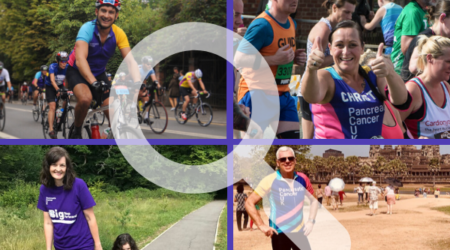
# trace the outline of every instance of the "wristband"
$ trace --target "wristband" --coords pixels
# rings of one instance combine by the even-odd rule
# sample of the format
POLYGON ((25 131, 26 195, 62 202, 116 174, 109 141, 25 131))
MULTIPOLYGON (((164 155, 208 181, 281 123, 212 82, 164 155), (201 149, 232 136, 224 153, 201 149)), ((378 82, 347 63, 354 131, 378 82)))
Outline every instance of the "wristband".
POLYGON ((308 219, 308 222, 313 222, 311 223, 315 224, 315 220, 313 219, 308 219))

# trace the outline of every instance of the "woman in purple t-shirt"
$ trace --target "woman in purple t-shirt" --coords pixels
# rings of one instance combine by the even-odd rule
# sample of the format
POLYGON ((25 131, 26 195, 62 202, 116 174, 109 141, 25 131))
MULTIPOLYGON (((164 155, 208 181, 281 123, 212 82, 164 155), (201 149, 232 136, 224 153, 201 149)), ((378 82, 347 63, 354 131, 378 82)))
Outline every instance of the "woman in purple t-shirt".
POLYGON ((66 150, 60 147, 53 147, 47 153, 44 158, 40 177, 41 184, 40 193, 37 207, 44 212, 44 231, 46 243, 46 249, 51 250, 53 244, 56 250, 102 250, 97 224, 93 209, 96 204, 84 181, 75 177, 75 175, 70 158, 66 150))

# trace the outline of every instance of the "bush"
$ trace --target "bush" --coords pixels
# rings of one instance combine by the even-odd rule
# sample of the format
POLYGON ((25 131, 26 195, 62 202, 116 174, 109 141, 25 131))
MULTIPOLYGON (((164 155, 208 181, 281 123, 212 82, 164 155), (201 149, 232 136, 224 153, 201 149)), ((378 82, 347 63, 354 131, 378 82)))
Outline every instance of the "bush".
POLYGON ((16 181, 8 190, 3 192, 0 197, 0 207, 6 207, 25 208, 29 206, 36 206, 38 201, 39 193, 39 189, 40 185, 36 184, 25 183, 24 181, 16 181))

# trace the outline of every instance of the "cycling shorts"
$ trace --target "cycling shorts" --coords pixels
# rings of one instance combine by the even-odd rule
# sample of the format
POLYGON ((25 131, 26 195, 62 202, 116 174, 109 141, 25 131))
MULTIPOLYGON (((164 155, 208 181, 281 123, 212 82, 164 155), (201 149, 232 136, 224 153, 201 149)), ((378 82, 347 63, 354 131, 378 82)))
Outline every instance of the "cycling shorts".
POLYGON ((180 95, 183 97, 189 95, 191 95, 192 91, 192 89, 191 88, 187 88, 179 86, 181 87, 179 87, 180 95))
MULTIPOLYGON (((86 80, 77 69, 73 68, 72 66, 68 66, 66 74, 66 80, 68 83, 70 91, 74 89, 76 85, 80 84, 84 84, 88 86, 91 91, 94 100, 96 100, 98 96, 99 93, 93 91, 92 85, 86 81, 86 80)), ((104 101, 109 98, 109 90, 111 87, 111 83, 108 79, 105 72, 103 72, 103 73, 97 76, 96 79, 98 81, 103 81, 109 86, 108 90, 103 93, 102 97, 102 101, 104 101)))
POLYGON ((299 100, 302 114, 302 118, 309 121, 312 121, 312 115, 310 107, 310 104, 304 100, 303 96, 299 96, 299 100))
POLYGON ((2 85, 4 86, 0 86, 0 93, 5 93, 6 91, 6 85, 2 85))
MULTIPOLYGON (((56 89, 52 86, 45 85, 47 86, 45 86, 46 94, 46 99, 48 103, 55 102, 57 94, 57 93, 56 89)), ((58 86, 61 88, 64 86, 62 85, 58 86)))

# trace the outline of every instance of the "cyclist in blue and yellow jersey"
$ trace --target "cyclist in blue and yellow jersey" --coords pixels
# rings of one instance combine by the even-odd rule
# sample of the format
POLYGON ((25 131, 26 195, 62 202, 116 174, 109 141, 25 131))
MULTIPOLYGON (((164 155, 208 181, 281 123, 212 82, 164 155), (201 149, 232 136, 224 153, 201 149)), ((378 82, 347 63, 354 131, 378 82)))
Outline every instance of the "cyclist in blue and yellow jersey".
MULTIPOLYGON (((138 65, 130 53, 131 49, 126 35, 123 30, 118 27, 114 23, 118 17, 121 5, 120 0, 96 0, 96 19, 83 24, 78 33, 74 49, 69 56, 69 66, 67 70, 67 80, 70 88, 72 89, 77 100, 77 104, 75 108, 75 115, 73 139, 77 139, 81 138, 81 127, 93 99, 97 100, 102 96, 102 106, 109 106, 109 90, 111 83, 108 79, 105 72, 107 64, 114 54, 116 47, 118 47, 122 56, 125 60, 134 82, 140 84, 138 65), (107 85, 103 87, 101 82, 103 82, 107 85)), ((109 120, 109 112, 105 110, 105 114, 109 120)))
POLYGON ((62 51, 57 53, 56 60, 57 58, 57 63, 52 63, 49 68, 49 76, 45 80, 46 99, 48 103, 49 107, 48 117, 49 129, 49 137, 53 139, 57 139, 57 134, 54 130, 53 125, 55 114, 56 104, 55 100, 59 95, 58 91, 60 88, 64 88, 64 84, 67 70, 68 66, 67 61, 68 63, 68 52, 62 51))
MULTIPOLYGON (((10 78, 8 70, 4 69, 3 64, 3 62, 0 62, 0 93, 3 103, 7 102, 6 101, 5 98, 6 100, 5 92, 10 89, 12 89, 10 78), (5 83, 6 81, 6 85, 5 83)), ((0 119, 3 119, 2 115, 4 114, 1 111, 0 113, 0 119)), ((0 108, 4 108, 2 107, 4 106, 0 107, 0 108)))
MULTIPOLYGON (((151 56, 144 56, 142 59, 142 65, 139 65, 139 69, 142 83, 139 94, 139 100, 141 100, 144 105, 150 100, 150 96, 153 95, 153 97, 156 101, 158 100, 158 96, 153 94, 154 91, 156 87, 160 89, 160 85, 157 80, 155 72, 152 67, 152 64, 153 60, 151 56), (147 91, 147 86, 150 86, 149 91, 147 91)), ((144 123, 148 123, 148 112, 145 112, 145 114, 144 123)))
POLYGON ((271 237, 272 243, 272 249, 276 250, 289 249, 294 249, 311 250, 307 236, 312 232, 314 225, 319 203, 308 190, 307 187, 309 181, 306 175, 295 172, 296 158, 293 148, 283 146, 278 149, 276 154, 278 170, 262 179, 254 191, 246 201, 245 208, 251 218, 265 236, 271 237), (270 201, 270 208, 269 225, 265 224, 255 206, 263 197, 270 201), (310 203, 309 215, 308 219, 304 218, 303 210, 305 202, 305 198, 308 198, 310 203))
POLYGON ((34 78, 32 82, 33 94, 33 100, 34 110, 36 110, 38 109, 36 105, 39 92, 39 90, 44 90, 45 88, 45 79, 48 75, 48 67, 47 65, 43 65, 40 67, 40 71, 36 73, 34 78))
MULTIPOLYGON (((183 97, 184 101, 182 108, 182 111, 181 116, 183 120, 187 120, 187 117, 185 113, 187 106, 190 101, 190 98, 191 92, 193 97, 197 95, 197 90, 194 85, 194 83, 198 80, 199 84, 203 91, 203 93, 208 94, 208 91, 205 90, 205 87, 201 79, 203 75, 201 70, 199 69, 198 69, 193 72, 189 72, 185 74, 180 82, 180 96, 183 97)), ((197 101, 197 98, 194 98, 193 101, 194 105, 197 101)))

